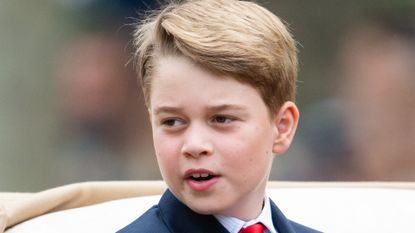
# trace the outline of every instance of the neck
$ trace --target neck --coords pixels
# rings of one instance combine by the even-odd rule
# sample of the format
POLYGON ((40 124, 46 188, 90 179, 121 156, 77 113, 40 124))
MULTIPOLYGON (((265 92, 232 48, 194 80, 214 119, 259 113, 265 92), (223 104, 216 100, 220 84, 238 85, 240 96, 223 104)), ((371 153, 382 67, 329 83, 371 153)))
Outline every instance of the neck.
POLYGON ((239 201, 238 202, 238 203, 235 207, 228 210, 224 213, 221 214, 221 215, 230 217, 234 217, 244 221, 249 221, 258 217, 260 214, 262 210, 264 202, 265 193, 265 189, 261 188, 262 191, 252 192, 253 194, 245 197, 239 201))

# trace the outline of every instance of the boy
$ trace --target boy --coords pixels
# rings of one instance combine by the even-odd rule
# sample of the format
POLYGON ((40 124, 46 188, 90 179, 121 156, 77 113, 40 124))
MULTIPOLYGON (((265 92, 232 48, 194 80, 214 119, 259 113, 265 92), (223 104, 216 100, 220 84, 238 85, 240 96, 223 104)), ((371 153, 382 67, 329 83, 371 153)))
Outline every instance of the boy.
POLYGON ((169 188, 162 197, 159 203, 119 232, 174 233, 261 232, 317 232, 286 219, 273 202, 264 195, 273 157, 286 151, 292 141, 297 125, 299 114, 294 102, 297 65, 295 42, 281 21, 267 10, 251 2, 231 0, 201 0, 172 3, 139 27, 135 35, 137 50, 136 54, 138 74, 142 82, 144 94, 151 121, 155 150, 162 175, 169 188))

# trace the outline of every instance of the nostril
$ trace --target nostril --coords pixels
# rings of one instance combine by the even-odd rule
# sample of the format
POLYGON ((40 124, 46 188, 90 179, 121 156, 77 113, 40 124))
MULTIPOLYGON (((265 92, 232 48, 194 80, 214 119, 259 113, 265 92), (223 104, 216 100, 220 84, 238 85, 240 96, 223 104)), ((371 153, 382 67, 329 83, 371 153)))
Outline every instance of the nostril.
POLYGON ((208 151, 203 151, 199 154, 204 155, 208 155, 209 154, 208 151))

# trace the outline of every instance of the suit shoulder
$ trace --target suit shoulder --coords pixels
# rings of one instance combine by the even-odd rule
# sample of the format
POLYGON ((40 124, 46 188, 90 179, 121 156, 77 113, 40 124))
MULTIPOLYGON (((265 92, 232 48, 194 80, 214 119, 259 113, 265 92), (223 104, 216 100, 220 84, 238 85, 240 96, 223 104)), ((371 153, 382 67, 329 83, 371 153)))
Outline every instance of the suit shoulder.
POLYGON ((156 205, 147 210, 146 212, 131 223, 117 232, 118 233, 155 233, 153 232, 162 233, 170 233, 170 232, 163 220, 158 205, 156 205))
POLYGON ((296 233, 323 233, 320 231, 318 231, 305 226, 300 224, 293 221, 289 221, 291 222, 291 224, 295 230, 296 233))

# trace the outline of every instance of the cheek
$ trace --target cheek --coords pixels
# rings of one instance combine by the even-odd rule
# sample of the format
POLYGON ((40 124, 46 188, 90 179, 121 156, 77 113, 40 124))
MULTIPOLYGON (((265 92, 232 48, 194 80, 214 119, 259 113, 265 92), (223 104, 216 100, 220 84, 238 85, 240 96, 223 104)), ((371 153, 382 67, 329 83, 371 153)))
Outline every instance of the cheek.
POLYGON ((244 155, 242 159, 247 162, 251 162, 256 159, 259 159, 256 157, 261 156, 268 155, 272 148, 272 135, 271 131, 260 127, 250 126, 229 138, 229 140, 222 140, 225 147, 229 149, 238 156, 238 155, 244 155))
POLYGON ((251 167, 254 168, 256 167, 252 165, 255 164, 257 158, 259 153, 257 146, 252 138, 238 137, 237 136, 226 138, 222 137, 221 140, 215 145, 220 145, 220 148, 217 147, 220 155, 223 167, 224 167, 230 170, 240 171, 240 169, 251 170, 251 167))
POLYGON ((265 170, 266 171, 272 161, 273 156, 272 151, 272 134, 268 131, 264 129, 258 128, 249 128, 244 132, 238 135, 234 135, 226 140, 222 138, 221 143, 222 147, 223 155, 226 155, 226 163, 227 167, 235 168, 237 170, 242 168, 247 171, 257 172, 265 170))
POLYGON ((178 161, 177 157, 178 157, 180 150, 179 144, 177 141, 167 137, 163 134, 158 133, 154 131, 153 136, 154 148, 160 168, 166 171, 171 167, 175 167, 174 163, 178 161))

